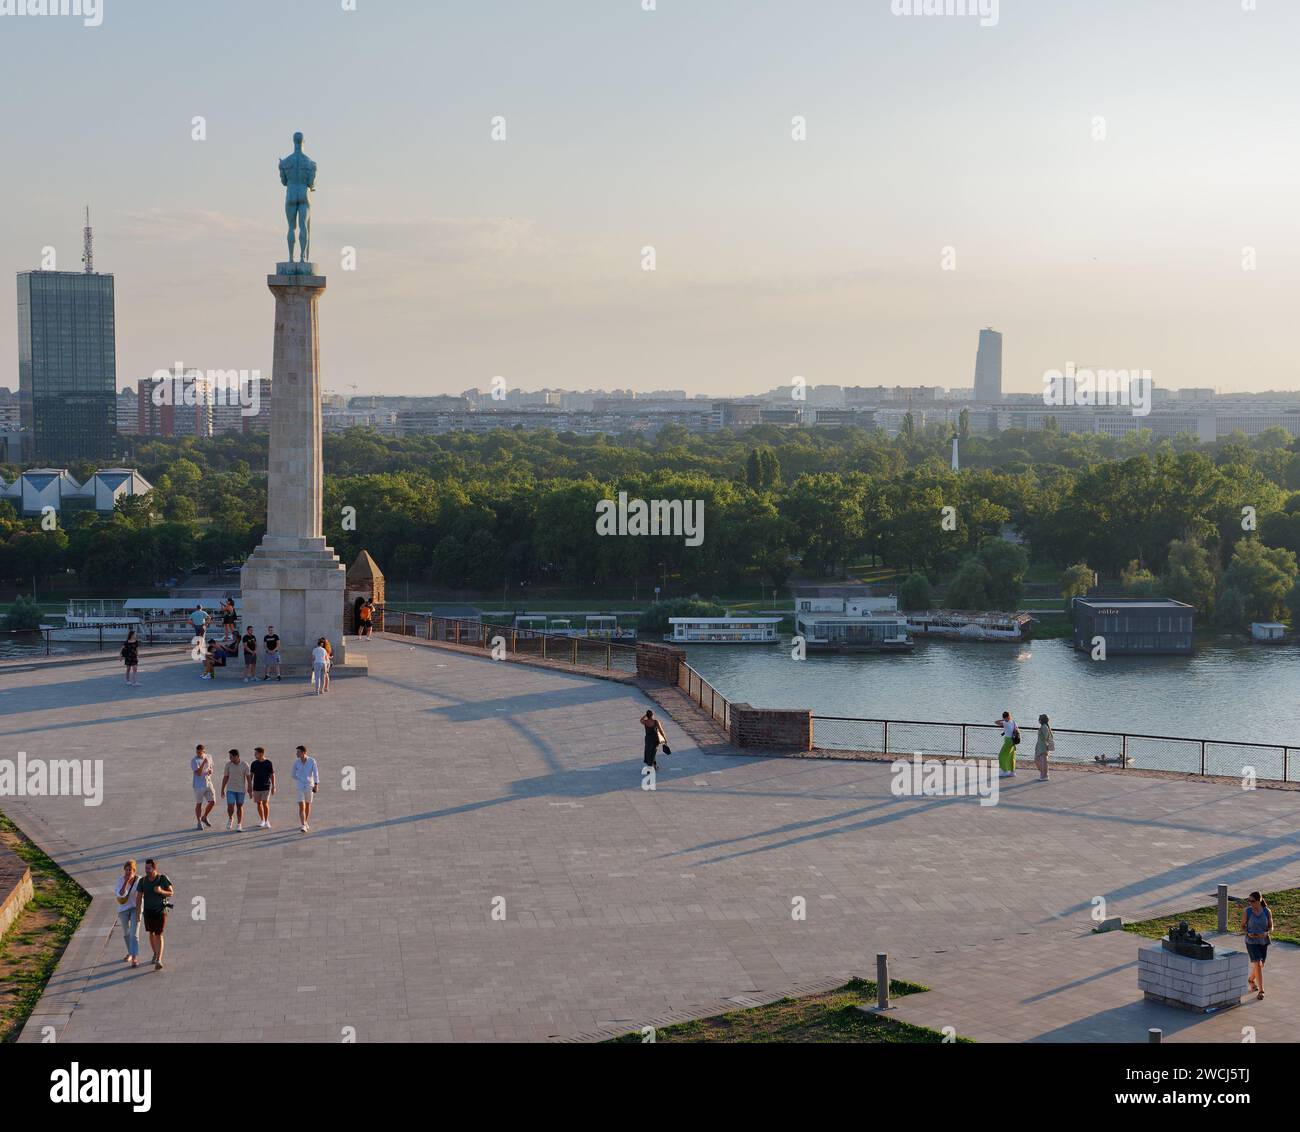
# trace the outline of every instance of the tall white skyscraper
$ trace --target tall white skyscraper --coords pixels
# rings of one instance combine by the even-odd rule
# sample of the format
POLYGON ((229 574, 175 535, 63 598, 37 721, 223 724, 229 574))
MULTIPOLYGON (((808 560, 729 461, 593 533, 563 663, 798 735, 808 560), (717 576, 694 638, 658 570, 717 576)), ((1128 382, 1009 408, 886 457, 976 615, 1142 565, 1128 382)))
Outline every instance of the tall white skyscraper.
POLYGON ((980 330, 974 380, 974 396, 977 403, 996 403, 1002 400, 1002 334, 990 328, 980 330))

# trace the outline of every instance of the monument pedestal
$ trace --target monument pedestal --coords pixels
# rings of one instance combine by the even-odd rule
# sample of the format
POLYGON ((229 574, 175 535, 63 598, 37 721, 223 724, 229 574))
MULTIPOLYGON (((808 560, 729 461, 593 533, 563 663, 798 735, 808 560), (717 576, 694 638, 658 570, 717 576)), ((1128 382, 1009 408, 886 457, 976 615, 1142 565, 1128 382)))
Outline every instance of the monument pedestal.
POLYGON ((1234 949, 1214 948, 1214 959, 1198 959, 1170 952, 1157 942, 1141 946, 1139 950, 1139 986, 1145 999, 1189 1010, 1206 1013, 1237 1006, 1248 990, 1249 962, 1246 954, 1234 949))
POLYGON ((310 263, 282 263, 266 281, 275 299, 275 315, 267 494, 267 532, 241 570, 242 619, 261 638, 272 625, 279 636, 285 675, 309 672, 312 652, 321 636, 331 641, 336 675, 349 675, 343 638, 344 566, 327 543, 322 530, 323 477, 318 322, 318 301, 327 284, 310 263))
POLYGON ((281 639, 281 656, 287 675, 309 672, 312 652, 321 636, 330 640, 336 666, 346 662, 341 630, 341 611, 344 599, 345 569, 337 555, 321 539, 301 540, 298 546, 269 545, 266 538, 245 563, 241 573, 243 623, 253 626, 260 637, 265 635, 267 626, 273 626, 281 639))

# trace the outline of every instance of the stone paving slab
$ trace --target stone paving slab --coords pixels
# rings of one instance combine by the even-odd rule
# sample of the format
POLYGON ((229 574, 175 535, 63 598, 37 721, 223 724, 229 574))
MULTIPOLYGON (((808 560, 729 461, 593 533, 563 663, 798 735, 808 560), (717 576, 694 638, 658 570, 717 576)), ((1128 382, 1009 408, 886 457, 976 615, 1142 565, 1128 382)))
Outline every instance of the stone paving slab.
MULTIPOLYGON (((740 997, 772 995, 873 971, 876 951, 888 951, 895 974, 947 992, 981 966, 1000 974, 1012 953, 1086 933, 1095 896, 1129 920, 1209 902, 1216 883, 1261 889, 1300 885, 1297 798, 1286 793, 1092 774, 1060 774, 1045 785, 1021 775, 994 808, 969 799, 894 798, 888 765, 736 754, 692 719, 664 722, 672 748, 654 793, 640 789, 642 690, 623 684, 378 638, 365 644, 372 674, 312 697, 303 681, 247 685, 229 674, 205 683, 183 658, 146 664, 140 689, 126 689, 113 662, 0 673, 0 757, 104 759, 105 801, 95 808, 71 798, 5 798, 3 809, 97 897, 22 1038, 37 1042, 50 1024, 61 1041, 340 1041, 350 1026, 360 1041, 567 1040, 635 1029, 651 1020, 713 1012, 740 997), (201 740, 222 764, 226 747, 266 746, 282 777, 270 831, 194 832, 188 758, 201 740), (125 857, 156 856, 178 887, 164 973, 124 971, 109 890, 125 857), (318 757, 325 780, 308 836, 296 831, 287 771, 299 741, 318 757), (205 919, 192 918, 194 898, 203 897, 205 919), (807 919, 791 918, 800 897, 807 919)), ((1009 1001, 988 973, 986 1039, 1067 1025, 1050 998, 1009 1001)), ((1061 984, 1093 974, 1084 959, 1057 959, 1061 984)), ((1107 1032, 1127 1041, 1129 1021, 1107 1032)))

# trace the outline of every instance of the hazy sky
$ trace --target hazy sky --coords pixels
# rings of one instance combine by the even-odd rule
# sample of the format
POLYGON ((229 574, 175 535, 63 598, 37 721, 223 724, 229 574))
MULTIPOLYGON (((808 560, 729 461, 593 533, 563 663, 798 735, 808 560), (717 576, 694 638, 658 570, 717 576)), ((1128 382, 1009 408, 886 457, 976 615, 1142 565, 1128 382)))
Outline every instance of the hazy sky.
MULTIPOLYGON (((1295 359, 1300 288, 1300 4, 1293 0, 1150 0, 1002 0, 996 27, 971 16, 894 16, 890 0, 660 0, 651 12, 638 0, 356 0, 356 12, 333 0, 105 0, 101 27, 64 17, 0 17, 0 69, 7 98, 0 134, 0 261, 9 280, 54 245, 60 269, 79 269, 82 206, 91 204, 98 269, 116 274, 119 387, 169 365, 270 370, 273 302, 264 278, 285 255, 283 197, 276 166, 299 128, 320 171, 313 209, 313 256, 329 279, 320 332, 325 386, 340 392, 453 393, 504 376, 510 386, 685 388, 690 392, 751 393, 804 376, 810 383, 970 385, 980 326, 1005 332, 1005 388, 1038 391, 1044 370, 1078 365, 1150 369, 1157 385, 1249 390, 1300 387, 1295 359), (357 271, 341 270, 340 250, 356 247, 357 271), (807 141, 791 140, 793 116, 806 117, 807 141), (641 270, 642 247, 655 247, 657 271, 641 270), (493 116, 506 117, 506 141, 491 140, 493 116), (1246 246, 1257 248, 1257 271, 1241 269, 1246 246), (190 137, 196 115, 206 117, 207 140, 190 137), (942 271, 943 248, 956 249, 956 271, 942 271)), ((0 325, 0 385, 17 386, 13 289, 0 325)))

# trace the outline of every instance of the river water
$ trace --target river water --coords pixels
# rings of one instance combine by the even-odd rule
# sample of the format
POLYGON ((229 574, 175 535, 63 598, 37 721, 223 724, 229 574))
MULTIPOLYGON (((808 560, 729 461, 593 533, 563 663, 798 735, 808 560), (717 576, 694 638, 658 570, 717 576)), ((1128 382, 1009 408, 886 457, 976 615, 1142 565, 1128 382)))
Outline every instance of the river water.
POLYGON ((1006 644, 918 640, 912 654, 813 655, 802 661, 791 660, 789 643, 776 646, 687 646, 688 662, 729 699, 763 707, 808 708, 819 715, 988 724, 1007 709, 1024 724, 1035 726, 1039 713, 1047 713, 1056 727, 1300 746, 1300 647, 1252 645, 1225 638, 1199 644, 1194 655, 1093 660, 1062 639, 1006 644))

